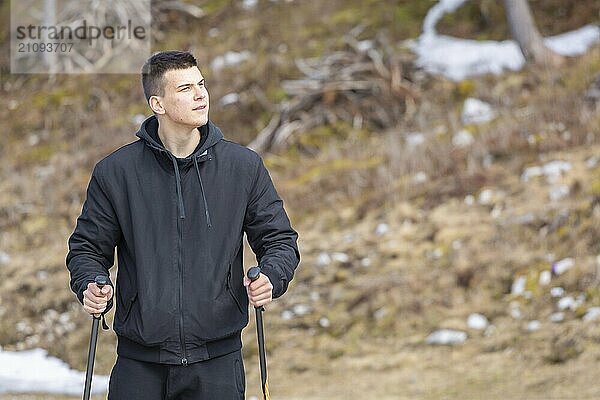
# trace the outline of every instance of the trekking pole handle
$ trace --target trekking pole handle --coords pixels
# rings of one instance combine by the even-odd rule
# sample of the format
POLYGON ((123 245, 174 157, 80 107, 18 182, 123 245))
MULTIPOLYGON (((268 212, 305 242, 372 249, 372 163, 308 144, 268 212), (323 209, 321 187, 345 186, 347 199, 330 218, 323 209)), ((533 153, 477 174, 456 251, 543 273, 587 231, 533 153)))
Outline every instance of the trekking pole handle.
POLYGON ((258 279, 260 275, 261 271, 260 267, 256 266, 251 268, 250 268, 247 273, 247 276, 252 282, 258 279))
POLYGON ((101 289, 106 285, 108 284, 108 278, 104 275, 99 275, 95 277, 95 282, 97 286, 101 289))
MULTIPOLYGON (((108 284, 108 279, 106 276, 102 275, 99 275, 95 277, 95 284, 101 289, 106 285, 108 284)), ((94 314, 93 317, 97 319, 99 319, 101 318, 101 314, 94 314)))
MULTIPOLYGON (((261 273, 261 268, 257 266, 250 268, 247 273, 247 277, 253 282, 258 279, 261 273)), ((264 311, 264 307, 262 306, 255 306, 256 311, 264 311)))

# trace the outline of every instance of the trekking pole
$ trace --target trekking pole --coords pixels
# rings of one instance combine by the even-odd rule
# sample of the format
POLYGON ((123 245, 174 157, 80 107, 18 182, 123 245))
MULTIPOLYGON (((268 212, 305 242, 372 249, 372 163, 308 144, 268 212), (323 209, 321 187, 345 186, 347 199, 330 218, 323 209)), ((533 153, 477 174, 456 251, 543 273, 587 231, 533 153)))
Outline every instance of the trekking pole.
MULTIPOLYGON (((263 395, 263 400, 270 400, 267 378, 267 373, 266 358, 264 342, 264 335, 262 313, 264 310, 263 306, 255 307, 257 334, 259 358, 261 375, 261 380, 263 395)), ((260 267, 253 267, 248 270, 247 275, 252 282, 259 278, 261 272, 260 267)))
MULTIPOLYGON (((89 400, 90 396, 92 379, 96 348, 98 333, 98 329, 102 313, 97 315, 92 315, 93 319, 92 324, 90 342, 89 347, 85 383, 83 396, 83 400, 89 400)), ((100 275, 96 276, 95 281, 96 285, 101 289, 108 283, 108 277, 100 275)))

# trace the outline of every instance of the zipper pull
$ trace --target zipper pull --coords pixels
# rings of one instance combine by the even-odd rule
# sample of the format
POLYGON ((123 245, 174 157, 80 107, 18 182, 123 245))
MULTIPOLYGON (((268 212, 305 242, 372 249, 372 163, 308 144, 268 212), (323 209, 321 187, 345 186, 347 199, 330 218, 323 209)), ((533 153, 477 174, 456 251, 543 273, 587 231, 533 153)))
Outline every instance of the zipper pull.
POLYGON ((188 363, 188 362, 187 358, 183 358, 181 361, 182 365, 185 367, 187 367, 188 363))

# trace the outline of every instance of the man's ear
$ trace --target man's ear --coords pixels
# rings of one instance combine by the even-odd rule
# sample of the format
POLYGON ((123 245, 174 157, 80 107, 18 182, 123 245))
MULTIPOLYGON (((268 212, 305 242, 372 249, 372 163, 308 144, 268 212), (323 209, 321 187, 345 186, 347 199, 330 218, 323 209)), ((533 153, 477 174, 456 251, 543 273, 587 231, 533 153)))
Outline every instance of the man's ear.
POLYGON ((158 96, 151 96, 148 101, 150 107, 155 114, 161 115, 165 113, 164 107, 162 105, 161 98, 158 96))

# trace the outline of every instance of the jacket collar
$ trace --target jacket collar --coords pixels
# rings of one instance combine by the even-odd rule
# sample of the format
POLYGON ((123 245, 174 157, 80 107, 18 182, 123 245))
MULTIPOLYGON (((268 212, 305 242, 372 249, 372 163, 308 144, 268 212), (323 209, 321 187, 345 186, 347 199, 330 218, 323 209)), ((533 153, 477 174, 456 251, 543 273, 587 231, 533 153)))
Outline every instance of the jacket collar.
MULTIPOLYGON (((143 140, 147 145, 154 149, 164 153, 170 158, 174 157, 170 151, 162 144, 158 136, 158 129, 159 123, 157 118, 153 115, 144 120, 136 134, 136 136, 143 140)), ((209 120, 205 126, 197 127, 202 135, 208 135, 206 139, 202 142, 201 146, 197 147, 194 152, 187 157, 180 159, 185 161, 186 164, 196 158, 202 157, 208 154, 208 149, 210 148, 220 141, 224 137, 220 129, 209 120)))

